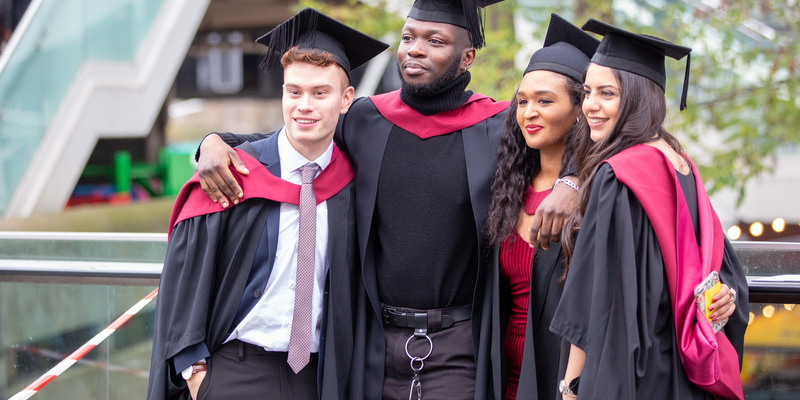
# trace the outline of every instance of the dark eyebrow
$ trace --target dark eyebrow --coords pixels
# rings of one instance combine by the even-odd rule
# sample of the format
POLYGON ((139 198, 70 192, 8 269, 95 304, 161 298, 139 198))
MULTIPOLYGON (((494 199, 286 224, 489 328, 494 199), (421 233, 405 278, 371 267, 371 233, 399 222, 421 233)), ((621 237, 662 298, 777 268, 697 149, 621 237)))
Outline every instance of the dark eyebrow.
MULTIPOLYGON (((601 90, 601 89, 612 88, 612 89, 619 90, 616 86, 609 84, 605 85, 602 85, 596 88, 596 89, 601 90)), ((585 84, 584 83, 584 88, 589 88, 589 86, 585 84)))
MULTIPOLYGON (((327 89, 332 88, 332 85, 326 84, 321 85, 313 86, 312 89, 327 89)), ((300 85, 290 83, 286 83, 284 86, 295 88, 300 88, 300 85)))
MULTIPOLYGON (((538 96, 541 95, 550 94, 556 96, 558 95, 554 92, 549 90, 536 90, 538 91, 534 91, 534 95, 538 96)), ((524 95, 527 93, 523 90, 518 90, 517 92, 517 96, 524 95)))
POLYGON ((421 28, 417 28, 413 27, 407 27, 402 30, 405 32, 411 33, 418 36, 430 36, 439 34, 440 35, 447 35, 443 30, 434 28, 428 29, 421 28))
POLYGON ((439 29, 430 29, 423 32, 428 35, 441 34, 443 33, 443 31, 439 29))

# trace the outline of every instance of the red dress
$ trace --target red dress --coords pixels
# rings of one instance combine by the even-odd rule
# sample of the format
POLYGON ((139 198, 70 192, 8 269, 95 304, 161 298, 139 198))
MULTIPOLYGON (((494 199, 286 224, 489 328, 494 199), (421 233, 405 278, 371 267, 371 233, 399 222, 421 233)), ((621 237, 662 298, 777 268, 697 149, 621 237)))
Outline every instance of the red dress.
MULTIPOLYGON (((506 239, 501 247, 500 256, 500 274, 508 284, 511 294, 511 312, 504 339, 504 345, 507 362, 508 376, 504 399, 514 400, 516 396, 523 354, 524 342, 528 311, 531 277, 531 270, 534 251, 525 240, 523 240, 515 229, 513 233, 513 241, 506 239)), ((550 193, 550 189, 539 192, 534 191, 532 187, 528 186, 524 206, 526 214, 533 215, 536 209, 544 198, 550 193)))

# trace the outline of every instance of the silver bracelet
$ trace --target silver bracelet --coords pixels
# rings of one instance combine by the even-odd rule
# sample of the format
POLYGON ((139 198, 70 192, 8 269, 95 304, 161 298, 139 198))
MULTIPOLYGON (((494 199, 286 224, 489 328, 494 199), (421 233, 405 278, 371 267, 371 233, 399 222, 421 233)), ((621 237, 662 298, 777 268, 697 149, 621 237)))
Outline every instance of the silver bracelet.
POLYGON ((569 385, 564 381, 566 380, 560 380, 558 389, 560 393, 564 395, 573 397, 577 397, 577 394, 572 391, 569 387, 569 385))
POLYGON ((570 179, 565 177, 566 178, 561 178, 557 179, 553 187, 554 188, 560 183, 564 182, 563 183, 577 191, 581 188, 570 179))

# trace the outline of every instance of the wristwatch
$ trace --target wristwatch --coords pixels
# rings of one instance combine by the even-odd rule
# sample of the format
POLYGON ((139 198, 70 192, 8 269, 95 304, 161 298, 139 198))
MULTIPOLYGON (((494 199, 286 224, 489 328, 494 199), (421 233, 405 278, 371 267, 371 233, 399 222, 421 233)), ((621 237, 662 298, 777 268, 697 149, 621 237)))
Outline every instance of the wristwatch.
POLYGON ((190 379, 194 373, 201 371, 207 371, 208 368, 206 363, 203 361, 194 364, 188 367, 181 372, 182 377, 186 380, 190 379))

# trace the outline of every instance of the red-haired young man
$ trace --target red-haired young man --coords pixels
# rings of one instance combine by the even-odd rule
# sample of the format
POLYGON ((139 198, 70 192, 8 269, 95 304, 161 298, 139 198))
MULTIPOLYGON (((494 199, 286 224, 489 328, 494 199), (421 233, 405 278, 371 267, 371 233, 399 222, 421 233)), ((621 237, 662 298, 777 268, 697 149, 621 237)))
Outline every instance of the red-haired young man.
POLYGON ((258 40, 270 48, 264 66, 282 65, 284 80, 282 103, 285 126, 262 140, 241 146, 236 151, 251 171, 248 175, 237 175, 237 180, 249 193, 237 207, 225 208, 210 200, 203 192, 196 176, 186 184, 176 202, 170 223, 170 237, 160 285, 148 395, 148 400, 177 399, 345 399, 353 345, 353 293, 355 241, 354 172, 348 159, 331 141, 340 116, 349 110, 355 93, 350 83, 350 71, 389 47, 312 9, 305 9, 258 40))

